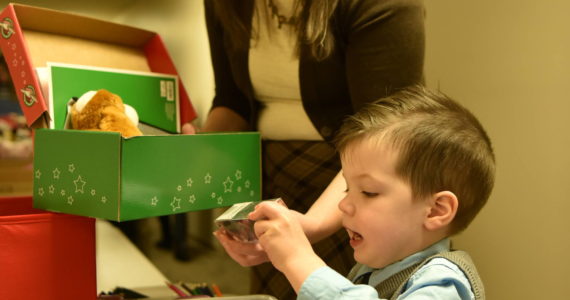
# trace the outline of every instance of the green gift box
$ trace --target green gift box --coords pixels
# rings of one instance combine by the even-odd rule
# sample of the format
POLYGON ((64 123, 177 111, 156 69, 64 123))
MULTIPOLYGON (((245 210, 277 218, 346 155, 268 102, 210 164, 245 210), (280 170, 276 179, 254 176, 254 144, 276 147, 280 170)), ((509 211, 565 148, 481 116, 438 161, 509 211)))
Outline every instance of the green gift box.
POLYGON ((34 144, 34 206, 40 209, 118 221, 123 221, 228 206, 240 202, 260 200, 260 133, 230 133, 187 135, 152 135, 124 138, 118 133, 111 132, 68 130, 64 129, 68 100, 90 90, 106 88, 119 95, 124 101, 137 109, 141 122, 166 131, 177 132, 179 123, 177 110, 178 104, 177 78, 166 74, 134 72, 124 70, 73 65, 49 64, 47 70, 48 75, 49 97, 52 125, 51 130, 43 129, 37 131, 34 144), (162 86, 170 86, 170 92, 165 92, 162 86))
POLYGON ((70 130, 64 130, 68 101, 90 90, 105 89, 121 97, 123 101, 136 109, 144 126, 172 133, 179 133, 180 125, 196 119, 196 114, 172 60, 159 34, 141 29, 73 14, 20 4, 9 4, 0 14, 3 23, 0 49, 9 69, 22 110, 30 127, 36 129, 34 145, 34 207, 47 210, 120 221, 228 206, 241 202, 260 200, 260 138, 258 133, 243 133, 180 135, 148 135, 124 139, 118 133, 70 130), (41 70, 47 71, 48 80, 42 80, 41 70), (38 22, 38 20, 57 20, 57 22, 38 22))
POLYGON ((36 131, 35 141, 34 178, 34 206, 41 209, 78 215, 121 221, 227 206, 246 201, 257 201, 261 200, 260 173, 260 138, 258 133, 247 133, 152 136, 143 136, 125 139, 117 133, 88 131, 40 129, 36 131))

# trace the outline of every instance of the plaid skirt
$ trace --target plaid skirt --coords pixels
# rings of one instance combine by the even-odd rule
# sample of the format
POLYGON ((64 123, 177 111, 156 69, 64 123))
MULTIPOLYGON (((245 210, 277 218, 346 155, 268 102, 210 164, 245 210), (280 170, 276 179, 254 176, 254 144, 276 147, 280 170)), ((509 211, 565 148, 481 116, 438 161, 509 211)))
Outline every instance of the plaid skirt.
MULTIPOLYGON (((263 187, 263 199, 281 197, 290 209, 305 213, 338 173, 341 167, 338 155, 334 148, 326 142, 310 141, 263 141, 262 147, 263 187)), ((343 229, 335 234, 313 245, 315 252, 332 268, 344 275, 348 274, 355 262, 353 258, 353 251, 348 242, 348 236, 343 229)), ((297 295, 283 275, 268 262, 252 268, 251 281, 251 293, 272 295, 281 300, 295 299, 297 295)))

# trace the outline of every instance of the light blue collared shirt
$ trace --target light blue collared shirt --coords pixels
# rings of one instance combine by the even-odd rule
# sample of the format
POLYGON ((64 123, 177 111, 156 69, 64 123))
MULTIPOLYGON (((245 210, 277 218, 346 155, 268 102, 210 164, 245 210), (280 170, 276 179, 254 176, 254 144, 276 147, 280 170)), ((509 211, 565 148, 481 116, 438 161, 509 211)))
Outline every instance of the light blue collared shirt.
MULTIPOLYGON (((355 279, 364 274, 371 271, 372 273, 369 279, 369 285, 355 284, 329 267, 322 267, 314 271, 301 286, 297 299, 301 300, 316 299, 380 299, 374 286, 395 274, 431 256, 444 251, 448 251, 450 247, 449 239, 443 239, 437 243, 400 261, 396 262, 381 269, 361 268, 355 279)), ((460 300, 474 299, 468 279, 458 266, 445 258, 435 258, 414 273, 406 284, 405 290, 398 298, 399 300, 428 299, 432 298, 460 300)))

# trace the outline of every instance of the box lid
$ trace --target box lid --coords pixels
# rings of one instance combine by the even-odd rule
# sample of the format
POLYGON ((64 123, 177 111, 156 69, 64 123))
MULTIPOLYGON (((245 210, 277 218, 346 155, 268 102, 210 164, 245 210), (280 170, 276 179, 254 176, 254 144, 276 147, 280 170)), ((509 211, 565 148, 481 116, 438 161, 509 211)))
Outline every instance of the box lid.
MULTIPOLYGON (((110 22, 54 10, 19 4, 9 4, 0 14, 0 48, 9 68, 10 72, 21 107, 26 117, 28 126, 35 128, 47 127, 46 117, 47 107, 35 70, 38 67, 45 67, 48 62, 55 62, 124 69, 139 71, 164 73, 179 76, 160 36, 153 32, 110 22)), ((179 80, 180 104, 180 124, 186 123, 196 118, 196 114, 181 80, 179 80)))

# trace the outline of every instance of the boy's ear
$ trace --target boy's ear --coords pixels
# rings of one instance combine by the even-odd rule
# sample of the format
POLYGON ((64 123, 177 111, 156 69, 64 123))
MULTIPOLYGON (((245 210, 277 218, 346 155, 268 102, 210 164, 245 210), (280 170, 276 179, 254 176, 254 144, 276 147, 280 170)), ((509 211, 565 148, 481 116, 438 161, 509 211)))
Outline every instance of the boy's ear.
POLYGON ((456 215, 459 203, 457 198, 455 194, 449 191, 442 191, 434 194, 430 200, 430 204, 428 214, 424 222, 426 229, 430 231, 434 231, 445 227, 451 223, 456 215))

